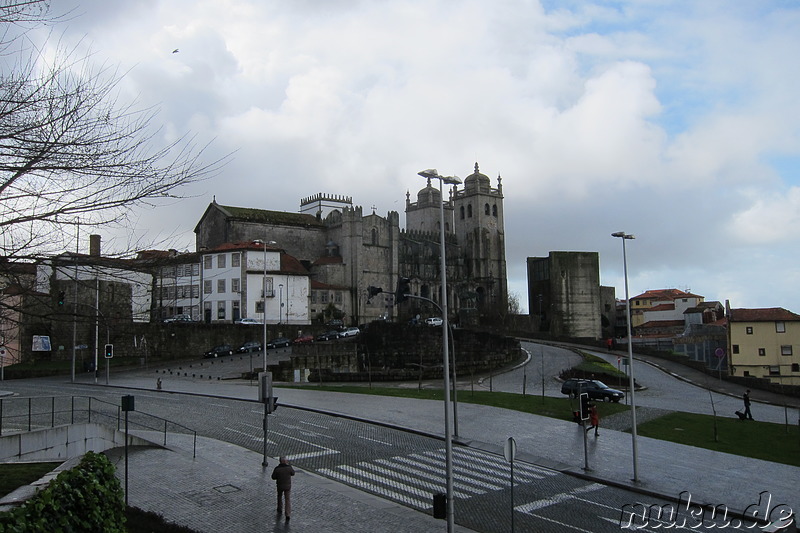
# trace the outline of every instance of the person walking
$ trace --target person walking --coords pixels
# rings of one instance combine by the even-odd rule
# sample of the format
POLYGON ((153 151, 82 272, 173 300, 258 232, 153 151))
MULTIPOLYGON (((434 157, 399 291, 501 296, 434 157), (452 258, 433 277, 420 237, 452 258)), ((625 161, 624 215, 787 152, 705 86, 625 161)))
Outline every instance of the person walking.
POLYGON ((272 473, 271 478, 276 481, 277 497, 277 513, 279 517, 285 508, 285 520, 287 523, 290 521, 291 511, 290 494, 291 490, 291 478, 295 473, 285 456, 281 456, 279 460, 279 464, 275 467, 272 473))
POLYGON ((744 406, 744 415, 746 419, 753 420, 752 413, 751 415, 751 410, 750 389, 747 389, 743 396, 744 406))
POLYGON ((597 409, 596 404, 589 404, 589 416, 590 426, 586 430, 588 433, 593 427, 595 431, 594 435, 597 437, 598 436, 599 422, 599 414, 597 409))

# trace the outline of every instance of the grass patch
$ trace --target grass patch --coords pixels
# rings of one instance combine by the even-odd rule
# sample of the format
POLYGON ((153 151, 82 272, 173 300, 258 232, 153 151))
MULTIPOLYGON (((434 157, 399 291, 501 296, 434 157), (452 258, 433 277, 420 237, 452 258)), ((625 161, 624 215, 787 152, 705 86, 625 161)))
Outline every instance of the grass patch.
POLYGON ((677 443, 794 466, 800 466, 800 439, 797 426, 791 425, 787 434, 786 426, 782 424, 734 419, 720 417, 716 418, 718 441, 714 439, 714 417, 710 415, 674 412, 657 419, 638 425, 638 434, 644 436, 677 443))
POLYGON ((625 378, 628 376, 623 372, 619 371, 615 366, 601 358, 592 354, 581 351, 580 353, 584 360, 574 369, 585 372, 589 374, 608 375, 621 378, 625 378))
MULTIPOLYGON (((559 398, 529 394, 524 396, 516 393, 481 391, 457 390, 457 399, 459 403, 469 403, 507 409, 554 418, 562 420, 572 421, 572 411, 577 409, 577 400, 566 398, 559 398)), ((444 395, 442 389, 427 389, 388 387, 372 387, 344 385, 340 386, 322 386, 304 387, 305 390, 316 390, 419 399, 443 401, 444 395)), ((610 403, 598 402, 601 406, 602 416, 609 416, 616 413, 629 410, 629 406, 618 403, 610 403)))
POLYGON ((22 486, 28 485, 36 481, 53 470, 61 464, 60 462, 38 462, 36 463, 9 463, 0 465, 0 497, 7 495, 22 486))

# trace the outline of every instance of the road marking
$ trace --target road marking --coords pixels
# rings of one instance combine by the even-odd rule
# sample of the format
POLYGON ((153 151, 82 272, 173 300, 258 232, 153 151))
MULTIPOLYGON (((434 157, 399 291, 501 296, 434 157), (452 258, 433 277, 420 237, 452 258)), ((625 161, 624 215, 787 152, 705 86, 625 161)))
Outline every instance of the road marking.
POLYGON ((372 438, 364 436, 358 435, 358 439, 359 438, 373 442, 383 444, 389 446, 393 446, 393 444, 391 443, 372 438))
MULTIPOLYGON (((359 463, 358 466, 373 470, 388 477, 395 478, 424 487, 432 493, 445 492, 446 488, 444 484, 438 485, 430 482, 430 481, 409 476, 408 474, 369 463, 359 463)), ((471 496, 461 492, 454 491, 454 496, 465 499, 471 496)), ((395 482, 391 482, 393 487, 395 482)))
POLYGON ((321 451, 313 452, 309 452, 287 455, 286 454, 287 459, 293 460, 298 459, 303 459, 328 455, 339 454, 340 451, 331 449, 296 437, 277 432, 271 432, 288 439, 297 441, 315 448, 319 448, 321 451))
MULTIPOLYGON (((515 469, 515 474, 521 470, 532 473, 530 475, 551 476, 555 476, 559 474, 557 471, 549 469, 528 463, 515 461, 514 465, 515 469)), ((484 453, 468 448, 456 448, 453 453, 460 454, 470 455, 483 460, 488 459, 486 458, 494 459, 494 456, 488 456, 484 453)), ((496 459, 498 466, 506 471, 510 472, 510 465, 505 461, 497 457, 496 459)))
MULTIPOLYGON (((433 480, 446 484, 446 479, 440 475, 436 475, 445 473, 441 468, 438 468, 419 463, 405 457, 395 457, 394 460, 401 463, 405 463, 413 466, 403 466, 403 468, 411 472, 415 472, 419 475, 425 476, 433 480), (421 469, 413 468, 415 467, 419 467, 421 469)), ((486 491, 475 487, 458 482, 454 480, 453 487, 478 494, 486 494, 486 491)), ((388 462, 388 460, 380 459, 376 461, 382 463, 388 462)))
POLYGON ((329 469, 321 469, 317 471, 331 478, 374 492, 375 493, 385 495, 396 500, 421 509, 427 509, 432 507, 432 502, 427 502, 398 493, 373 484, 365 482, 357 478, 329 469))
POLYGON ((528 514, 530 514, 534 511, 553 505, 560 503, 567 500, 574 499, 577 495, 605 488, 605 485, 595 483, 577 488, 569 492, 556 494, 548 498, 520 505, 514 507, 515 510, 528 514))
POLYGON ((308 425, 316 427, 323 429, 330 429, 330 427, 325 425, 317 424, 309 422, 303 421, 298 422, 301 424, 308 425))
MULTIPOLYGON (((485 482, 483 479, 473 478, 468 470, 462 467, 458 469, 454 468, 454 479, 457 477, 459 481, 472 484, 492 491, 501 490, 502 487, 485 482)), ((444 462, 435 458, 419 454, 412 454, 410 457, 417 460, 417 464, 421 466, 424 462, 436 467, 440 473, 444 471, 444 462)))

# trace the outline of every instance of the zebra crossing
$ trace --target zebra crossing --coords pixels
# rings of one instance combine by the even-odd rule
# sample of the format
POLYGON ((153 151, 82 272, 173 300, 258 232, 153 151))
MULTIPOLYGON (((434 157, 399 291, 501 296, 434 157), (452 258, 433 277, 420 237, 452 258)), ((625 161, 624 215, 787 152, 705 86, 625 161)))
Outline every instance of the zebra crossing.
MULTIPOLYGON (((432 508, 434 494, 446 492, 445 448, 359 462, 355 464, 344 464, 318 470, 322 475, 424 511, 432 508)), ((508 488, 511 466, 503 458, 467 448, 453 449, 453 498, 464 500, 508 488)), ((514 485, 533 482, 558 475, 556 471, 517 461, 514 465, 514 485)))

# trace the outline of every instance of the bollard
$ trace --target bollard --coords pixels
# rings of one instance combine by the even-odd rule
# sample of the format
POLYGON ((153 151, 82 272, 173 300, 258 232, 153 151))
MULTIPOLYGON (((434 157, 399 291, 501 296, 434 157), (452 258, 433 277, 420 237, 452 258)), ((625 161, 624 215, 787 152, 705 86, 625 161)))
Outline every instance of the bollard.
POLYGON ((447 516, 447 495, 444 493, 437 493, 433 495, 433 514, 434 518, 439 519, 445 519, 447 516))

